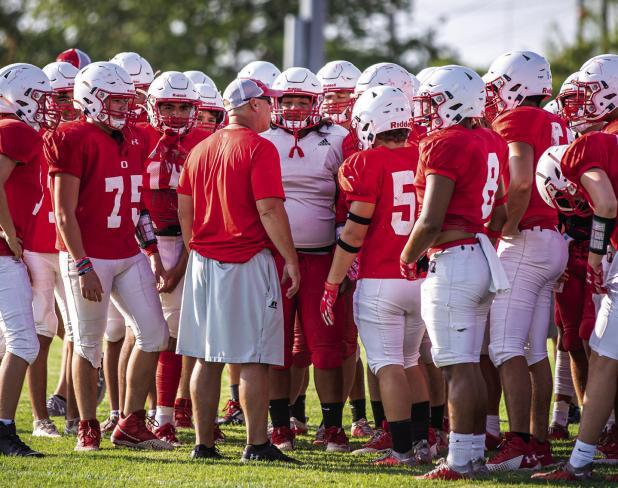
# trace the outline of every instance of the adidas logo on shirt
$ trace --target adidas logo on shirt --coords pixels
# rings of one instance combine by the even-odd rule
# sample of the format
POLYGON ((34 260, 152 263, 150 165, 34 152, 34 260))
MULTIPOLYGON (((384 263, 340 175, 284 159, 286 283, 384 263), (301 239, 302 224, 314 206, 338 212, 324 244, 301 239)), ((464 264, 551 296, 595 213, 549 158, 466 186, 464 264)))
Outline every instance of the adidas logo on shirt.
POLYGON ((319 141, 318 146, 330 146, 330 142, 325 138, 320 142, 319 141))

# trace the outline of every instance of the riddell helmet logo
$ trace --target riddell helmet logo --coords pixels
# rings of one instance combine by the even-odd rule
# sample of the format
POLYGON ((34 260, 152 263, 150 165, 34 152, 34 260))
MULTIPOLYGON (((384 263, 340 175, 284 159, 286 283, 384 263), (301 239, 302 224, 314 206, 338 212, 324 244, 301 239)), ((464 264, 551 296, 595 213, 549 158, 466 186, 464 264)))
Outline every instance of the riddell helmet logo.
POLYGON ((408 121, 406 122, 391 122, 390 127, 392 128, 390 129, 405 128, 409 128, 410 126, 410 122, 408 121))

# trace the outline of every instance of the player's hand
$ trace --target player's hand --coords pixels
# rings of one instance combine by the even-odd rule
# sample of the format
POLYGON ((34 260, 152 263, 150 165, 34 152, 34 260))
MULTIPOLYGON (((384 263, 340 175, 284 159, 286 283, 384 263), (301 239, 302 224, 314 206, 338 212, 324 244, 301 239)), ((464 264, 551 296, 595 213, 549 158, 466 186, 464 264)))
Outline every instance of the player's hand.
POLYGON ((406 280, 413 281, 423 278, 427 276, 428 265, 429 261, 426 255, 423 255, 416 261, 412 263, 409 263, 404 260, 403 257, 400 257, 400 273, 406 280))
POLYGON ((603 269, 601 264, 594 266, 589 263, 587 264, 586 283, 591 286, 593 294, 607 294, 607 289, 604 285, 603 269))
POLYGON ((101 302, 103 292, 101 283, 97 274, 95 270, 89 272, 80 276, 79 277, 80 288, 83 298, 90 301, 101 302))
POLYGON ((6 242, 10 249, 13 254, 13 260, 18 261, 23 257, 23 251, 22 240, 15 235, 10 236, 5 231, 0 231, 0 237, 6 242))
POLYGON ((339 289, 339 285, 330 283, 327 281, 324 285, 324 292, 321 300, 320 307, 320 311, 322 318, 324 322, 327 326, 334 326, 334 306, 336 302, 338 294, 339 289))
POLYGON ((155 253, 151 255, 150 254, 149 259, 151 268, 155 277, 157 289, 161 293, 161 289, 165 287, 168 277, 167 271, 165 269, 162 263, 159 253, 155 253))
POLYGON ((184 276, 186 269, 186 263, 180 262, 166 272, 167 278, 163 286, 159 288, 159 293, 172 293, 176 288, 184 276))
POLYGON ((348 270, 346 274, 347 278, 352 281, 357 281, 358 279, 360 268, 359 261, 357 256, 348 270))
POLYGON ((286 292, 286 298, 291 298, 299 291, 301 277, 299 268, 298 263, 287 263, 284 265, 281 283, 282 286, 289 282, 292 282, 286 292))

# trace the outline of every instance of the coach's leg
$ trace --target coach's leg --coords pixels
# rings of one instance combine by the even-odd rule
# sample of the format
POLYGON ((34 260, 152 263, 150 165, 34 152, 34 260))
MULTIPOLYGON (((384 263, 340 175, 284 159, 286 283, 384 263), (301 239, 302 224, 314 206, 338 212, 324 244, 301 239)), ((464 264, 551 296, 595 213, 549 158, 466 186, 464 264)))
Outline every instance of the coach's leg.
POLYGON ((261 445, 268 442, 267 433, 268 401, 268 397, 267 393, 269 380, 268 365, 260 364, 241 364, 240 389, 240 395, 241 405, 245 414, 245 418, 247 433, 247 444, 254 445, 261 445))
MULTIPOLYGON (((195 425, 196 440, 195 444, 210 447, 214 446, 214 434, 215 422, 220 398, 221 376, 225 364, 208 362, 200 359, 196 362, 191 378, 191 396, 193 408, 193 414, 195 425)), ((263 393, 267 391, 265 386, 263 393)))

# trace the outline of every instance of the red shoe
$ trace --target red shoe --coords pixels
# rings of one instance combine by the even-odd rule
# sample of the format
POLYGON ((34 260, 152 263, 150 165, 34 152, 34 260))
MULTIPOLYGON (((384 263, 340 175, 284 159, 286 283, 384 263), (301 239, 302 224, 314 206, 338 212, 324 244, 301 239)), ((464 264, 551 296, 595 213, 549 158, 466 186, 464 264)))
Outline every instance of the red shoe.
POLYGON ((411 454, 405 458, 401 458, 395 455, 392 450, 388 450, 384 452, 383 456, 375 460, 370 462, 371 465, 378 466, 406 466, 413 467, 417 465, 415 457, 411 454))
POLYGON ((219 426, 215 424, 213 435, 215 444, 216 443, 221 443, 225 442, 226 438, 225 434, 222 432, 219 426))
POLYGON ((345 432, 341 427, 332 426, 326 429, 325 433, 326 451, 329 452, 349 452, 349 443, 348 438, 345 432))
POLYGON ((392 439, 390 434, 387 430, 383 429, 376 429, 372 438, 359 449, 353 451, 352 454, 357 455, 361 454, 374 453, 392 449, 392 439))
POLYGON ((490 458, 486 465, 490 472, 495 472, 512 471, 522 469, 538 469, 540 464, 535 454, 530 445, 525 443, 523 439, 515 434, 507 431, 504 442, 501 445, 498 453, 494 457, 490 458))
POLYGON ((548 467, 556 464, 552 455, 551 444, 549 440, 541 444, 536 438, 531 438, 530 445, 537 459, 542 467, 548 467))
POLYGON ((223 417, 218 419, 217 422, 218 424, 229 425, 244 425, 245 421, 244 419, 244 415, 239 402, 234 400, 230 399, 227 403, 223 410, 225 413, 223 417))
POLYGON ((290 427, 293 432, 295 436, 306 435, 308 432, 308 426, 307 422, 302 422, 296 418, 291 416, 290 421, 290 427))
POLYGON ((497 436, 492 435, 488 432, 486 432, 486 439, 485 444, 486 450, 493 450, 498 449, 503 440, 503 438, 501 435, 497 436))
POLYGON ((271 438, 271 443, 275 446, 282 451, 290 451, 294 450, 294 444, 295 434, 290 428, 286 426, 278 427, 273 428, 271 438))
POLYGON ((101 435, 100 425, 97 419, 91 420, 80 420, 77 438, 77 444, 74 450, 77 451, 97 451, 100 449, 101 435))
POLYGON ((592 462, 582 468, 575 468, 568 463, 566 463, 549 472, 533 474, 531 478, 536 480, 553 481, 577 481, 590 480, 592 477, 592 462))
POLYGON ((179 447, 181 444, 177 437, 176 433, 176 429, 172 423, 167 423, 154 429, 153 433, 158 439, 166 442, 170 444, 175 447, 179 447))
POLYGON ((114 446, 123 446, 131 448, 161 450, 172 450, 173 446, 167 442, 159 439, 145 426, 146 414, 145 410, 140 410, 125 417, 121 416, 118 423, 111 436, 111 440, 114 446))
POLYGON ((548 433, 548 440, 565 440, 569 439, 569 435, 568 426, 563 426, 554 422, 549 426, 548 433))
POLYGON ((174 406, 174 421, 176 428, 189 429, 193 429, 194 427, 192 421, 192 404, 190 399, 176 398, 174 406))
POLYGON ((366 419, 362 418, 361 419, 353 423, 351 429, 351 437, 359 438, 363 438, 372 437, 374 432, 372 427, 371 427, 366 419))
POLYGON ((321 424, 316 431, 315 440, 314 438, 313 445, 320 446, 325 445, 325 427, 321 424))
POLYGON ((611 443, 607 443, 601 447, 601 445, 597 446, 597 450, 601 453, 603 457, 596 462, 603 463, 607 463, 611 464, 618 463, 618 442, 613 442, 611 443))
POLYGON ((445 459, 442 459, 436 468, 426 474, 414 477, 417 479, 431 480, 452 481, 467 479, 471 479, 471 472, 469 469, 467 472, 463 473, 456 471, 449 466, 445 459))

